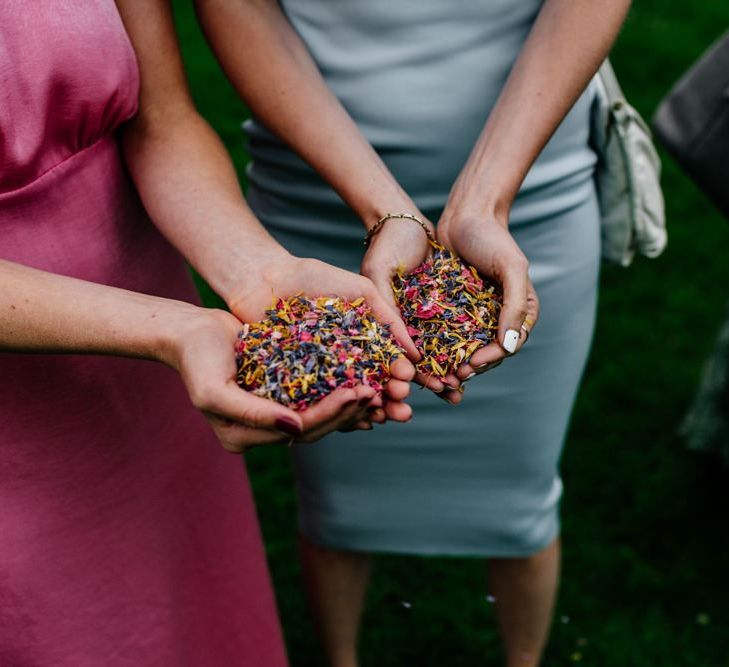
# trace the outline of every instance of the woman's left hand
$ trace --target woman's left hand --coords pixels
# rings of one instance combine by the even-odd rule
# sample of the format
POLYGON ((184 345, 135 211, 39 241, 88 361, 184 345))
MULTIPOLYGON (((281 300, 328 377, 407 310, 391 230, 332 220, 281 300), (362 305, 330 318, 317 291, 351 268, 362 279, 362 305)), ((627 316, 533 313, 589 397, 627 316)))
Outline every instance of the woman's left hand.
POLYGON ((509 232, 506 220, 499 220, 495 217, 456 213, 451 215, 447 208, 437 228, 439 241, 481 272, 501 285, 503 290, 503 303, 500 314, 497 337, 498 345, 490 344, 477 350, 468 362, 458 367, 457 376, 463 381, 494 368, 507 356, 516 354, 526 341, 539 316, 539 302, 528 272, 528 261, 509 232))
MULTIPOLYGON (((372 239, 362 261, 361 273, 371 279, 384 299, 397 311, 392 284, 394 276, 400 271, 407 273, 419 266, 429 255, 430 247, 426 233, 415 221, 404 219, 393 219, 386 222, 372 239)), ((420 372, 414 378, 416 383, 433 391, 436 395, 453 404, 460 402, 462 396, 458 389, 461 381, 453 374, 442 379, 420 372)), ((433 225, 428 221, 423 221, 430 233, 434 233, 433 225)))
POLYGON ((369 420, 379 423, 389 420, 404 422, 411 418, 412 410, 404 401, 410 393, 409 384, 416 372, 410 359, 417 360, 419 355, 395 307, 384 299, 368 278, 333 266, 315 259, 295 257, 279 247, 259 258, 258 264, 261 268, 257 276, 249 276, 227 300, 232 313, 243 321, 252 322, 261 319, 267 309, 271 307, 275 298, 285 298, 299 294, 313 297, 327 295, 336 296, 351 300, 363 297, 378 320, 389 325, 393 335, 408 356, 398 358, 391 366, 391 378, 386 385, 383 396, 376 396, 370 403, 371 412, 369 419, 358 423, 356 427, 366 429, 371 427, 369 420))

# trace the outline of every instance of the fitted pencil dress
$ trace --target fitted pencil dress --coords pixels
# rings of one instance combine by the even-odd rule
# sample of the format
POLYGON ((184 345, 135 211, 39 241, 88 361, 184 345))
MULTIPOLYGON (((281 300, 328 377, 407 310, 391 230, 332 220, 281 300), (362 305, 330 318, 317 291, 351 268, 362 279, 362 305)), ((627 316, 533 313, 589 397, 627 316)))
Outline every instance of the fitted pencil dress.
MULTIPOLYGON (((331 435, 318 445, 296 447, 301 531, 317 543, 341 549, 429 554, 520 556, 541 549, 559 533, 558 506, 562 489, 558 463, 573 402, 589 349, 593 329, 599 262, 599 221, 593 182, 594 155, 588 146, 590 91, 584 92, 528 174, 513 208, 509 228, 530 261, 530 272, 541 300, 542 318, 524 349, 497 369, 469 382, 463 403, 455 409, 426 391, 413 392, 414 419, 406 425, 388 424, 371 432, 331 435)), ((282 0, 284 10, 309 49, 328 84, 420 209, 432 220, 437 220, 453 183, 477 139, 542 4, 536 0, 336 0, 282 0)), ((333 191, 317 175, 256 120, 246 123, 251 157, 249 201, 260 218, 283 244, 296 254, 316 257, 356 272, 362 256, 363 227, 333 191)))
MULTIPOLYGON (((176 372, 152 362, 99 356, 0 353, 0 666, 9 667, 284 667, 286 659, 250 489, 240 461, 222 449, 205 419, 191 404, 176 372)), ((136 112, 139 78, 134 53, 113 0, 72 0, 40 2, 0 1, 0 258, 62 275, 191 302, 197 298, 183 259, 156 230, 142 206, 121 159, 116 129, 136 112)), ((17 303, 17 310, 44 307, 37 303, 17 303)))

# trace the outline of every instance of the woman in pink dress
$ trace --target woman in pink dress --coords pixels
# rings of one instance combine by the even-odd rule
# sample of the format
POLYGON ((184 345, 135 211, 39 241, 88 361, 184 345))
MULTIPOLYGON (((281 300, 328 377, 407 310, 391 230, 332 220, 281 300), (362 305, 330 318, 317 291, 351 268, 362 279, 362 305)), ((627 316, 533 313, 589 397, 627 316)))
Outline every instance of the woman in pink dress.
MULTIPOLYGON (((0 479, 0 666, 219 665, 280 666, 286 661, 253 505, 243 466, 216 444, 214 432, 227 450, 239 452, 254 444, 313 439, 341 426, 367 426, 368 417, 408 419, 405 381, 393 382, 387 402, 367 388, 340 390, 301 415, 241 391, 235 384, 232 346, 241 322, 231 314, 199 308, 183 260, 159 232, 176 245, 243 318, 259 316, 274 294, 335 292, 350 297, 365 295, 384 319, 396 317, 367 280, 314 261, 292 258, 263 231, 244 203, 231 164, 217 137, 195 112, 187 92, 167 2, 84 0, 33 3, 5 0, 0 5, 0 346, 0 479), (108 355, 160 361, 152 363, 108 355)), ((413 369, 403 361, 398 371, 406 381, 413 369)))

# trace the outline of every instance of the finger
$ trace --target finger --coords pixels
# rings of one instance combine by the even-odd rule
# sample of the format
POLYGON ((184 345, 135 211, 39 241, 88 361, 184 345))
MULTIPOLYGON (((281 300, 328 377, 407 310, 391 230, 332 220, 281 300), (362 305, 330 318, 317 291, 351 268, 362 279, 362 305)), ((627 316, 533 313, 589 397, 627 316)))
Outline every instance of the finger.
POLYGON ((278 432, 268 430, 251 428, 222 418, 207 412, 206 416, 209 420, 217 437, 225 450, 234 454, 240 454, 256 446, 262 445, 286 443, 293 440, 293 436, 283 435, 278 432))
POLYGON ((305 432, 301 439, 306 442, 312 442, 337 429, 346 428, 367 417, 370 402, 377 396, 372 388, 362 385, 358 385, 350 389, 337 389, 329 395, 303 413, 305 432), (311 428, 307 428, 313 417, 317 420, 311 422, 311 428), (327 419, 321 419, 323 415, 327 415, 327 419))
POLYGON ((456 375, 452 373, 448 373, 442 380, 445 385, 453 389, 457 389, 460 385, 460 380, 456 375))
POLYGON ((378 407, 382 407, 384 403, 383 394, 377 393, 369 402, 367 405, 367 408, 378 407))
POLYGON ((262 398, 242 389, 231 380, 224 385, 203 392, 202 396, 196 401, 196 405, 206 412, 215 414, 254 429, 273 430, 278 431, 286 435, 297 437, 303 433, 303 424, 302 419, 296 412, 281 405, 272 400, 262 398))
POLYGON ((407 382, 411 382, 415 376, 416 370, 412 363, 403 357, 399 357, 391 363, 390 368, 391 376, 395 379, 407 382))
POLYGON ((499 272, 502 280, 503 294, 503 302, 499 319, 498 340, 504 350, 509 354, 515 354, 519 342, 521 326, 527 313, 527 304, 529 289, 528 264, 522 255, 507 260, 504 270, 499 272))
POLYGON ((430 373, 417 372, 414 378, 414 382, 419 385, 432 391, 437 394, 442 393, 446 387, 440 379, 430 373))
POLYGON ((403 349, 408 359, 414 362, 420 361, 421 356, 408 332, 399 310, 395 302, 390 275, 379 273, 371 278, 371 285, 364 295, 376 318, 380 321, 389 324, 393 336, 403 349))
POLYGON ((366 419, 362 419, 349 423, 336 430, 343 433, 348 433, 353 432, 357 430, 372 430, 373 427, 370 421, 366 419))
POLYGON ((385 394, 389 400, 399 402, 405 400, 408 396, 410 392, 410 384, 405 381, 393 379, 388 381, 385 387, 385 394))
POLYGON ((468 363, 462 365, 458 370, 458 376, 465 381, 482 372, 490 365, 505 358, 506 353, 502 347, 497 344, 492 343, 478 349, 471 357, 468 363))
POLYGON ((359 385, 353 388, 338 388, 321 400, 313 404, 301 413, 305 433, 333 424, 344 423, 348 417, 361 408, 364 414, 367 405, 377 393, 372 388, 359 385), (362 405, 358 405, 361 399, 362 405))
POLYGON ((384 408, 376 408, 369 413, 368 417, 372 422, 381 424, 387 422, 387 416, 384 408))
POLYGON ((463 397, 463 390, 447 390, 440 394, 436 395, 443 400, 451 405, 456 406, 462 401, 463 397))
POLYGON ((408 422, 412 417, 413 413, 412 409, 408 404, 400 402, 387 402, 383 408, 387 419, 396 422, 408 422))
POLYGON ((363 419, 356 422, 348 427, 339 429, 342 432, 352 432, 358 430, 373 430, 373 426, 371 422, 367 419, 363 419))

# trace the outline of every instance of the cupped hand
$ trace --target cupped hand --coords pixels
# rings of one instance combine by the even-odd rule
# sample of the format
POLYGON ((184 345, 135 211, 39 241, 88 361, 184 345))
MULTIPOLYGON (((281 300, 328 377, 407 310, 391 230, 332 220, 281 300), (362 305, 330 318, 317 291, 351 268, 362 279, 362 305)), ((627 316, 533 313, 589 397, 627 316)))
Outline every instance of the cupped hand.
POLYGON ((463 381, 497 366, 506 357, 519 351, 539 317, 539 302, 528 272, 528 261, 509 232, 506 223, 495 218, 461 214, 449 215, 446 211, 438 226, 438 238, 441 243, 452 250, 468 263, 476 267, 481 274, 492 279, 501 285, 503 290, 503 303, 499 319, 497 337, 498 345, 491 344, 477 350, 468 361, 460 366, 456 374, 463 381))
POLYGON ((375 390, 361 385, 353 388, 338 390, 303 412, 298 413, 270 400, 258 397, 235 384, 236 368, 234 346, 243 325, 234 315, 221 310, 195 308, 177 323, 174 341, 164 360, 178 371, 186 387, 193 405, 202 411, 211 424, 223 447, 232 453, 240 453, 259 445, 279 443, 312 442, 334 430, 350 428, 367 418, 367 407, 375 397, 375 390))
MULTIPOLYGON (((314 259, 295 257, 284 251, 278 250, 260 260, 261 269, 260 274, 242 282, 239 289, 227 299, 232 313, 243 321, 256 321, 262 318, 266 310, 273 305, 275 298, 285 298, 301 294, 312 297, 321 296, 336 296, 352 300, 363 297, 378 321, 389 324, 393 336, 404 350, 406 355, 395 360, 391 365, 391 378, 385 386, 384 397, 373 396, 365 416, 355 424, 357 428, 367 429, 371 427, 371 421, 381 423, 389 419, 400 422, 408 421, 412 415, 412 410, 404 401, 409 394, 410 381, 414 378, 415 370, 411 361, 419 360, 419 354, 393 302, 383 297, 370 279, 314 259)), ((348 390, 338 389, 326 398, 301 414, 308 418, 310 412, 316 408, 328 409, 332 401, 339 406, 339 394, 348 390)))
MULTIPOLYGON (((392 280, 400 270, 406 274, 418 266, 429 256, 430 248, 427 235, 419 224, 412 220, 395 218, 387 221, 372 239, 361 263, 361 274, 370 279, 382 296, 399 315, 399 310, 395 302, 392 286, 392 280)), ((430 389, 449 402, 456 404, 461 400, 461 393, 456 390, 461 383, 455 375, 448 375, 443 381, 430 374, 417 373, 414 378, 415 382, 430 389)), ((429 221, 424 222, 433 234, 433 226, 429 221)))

